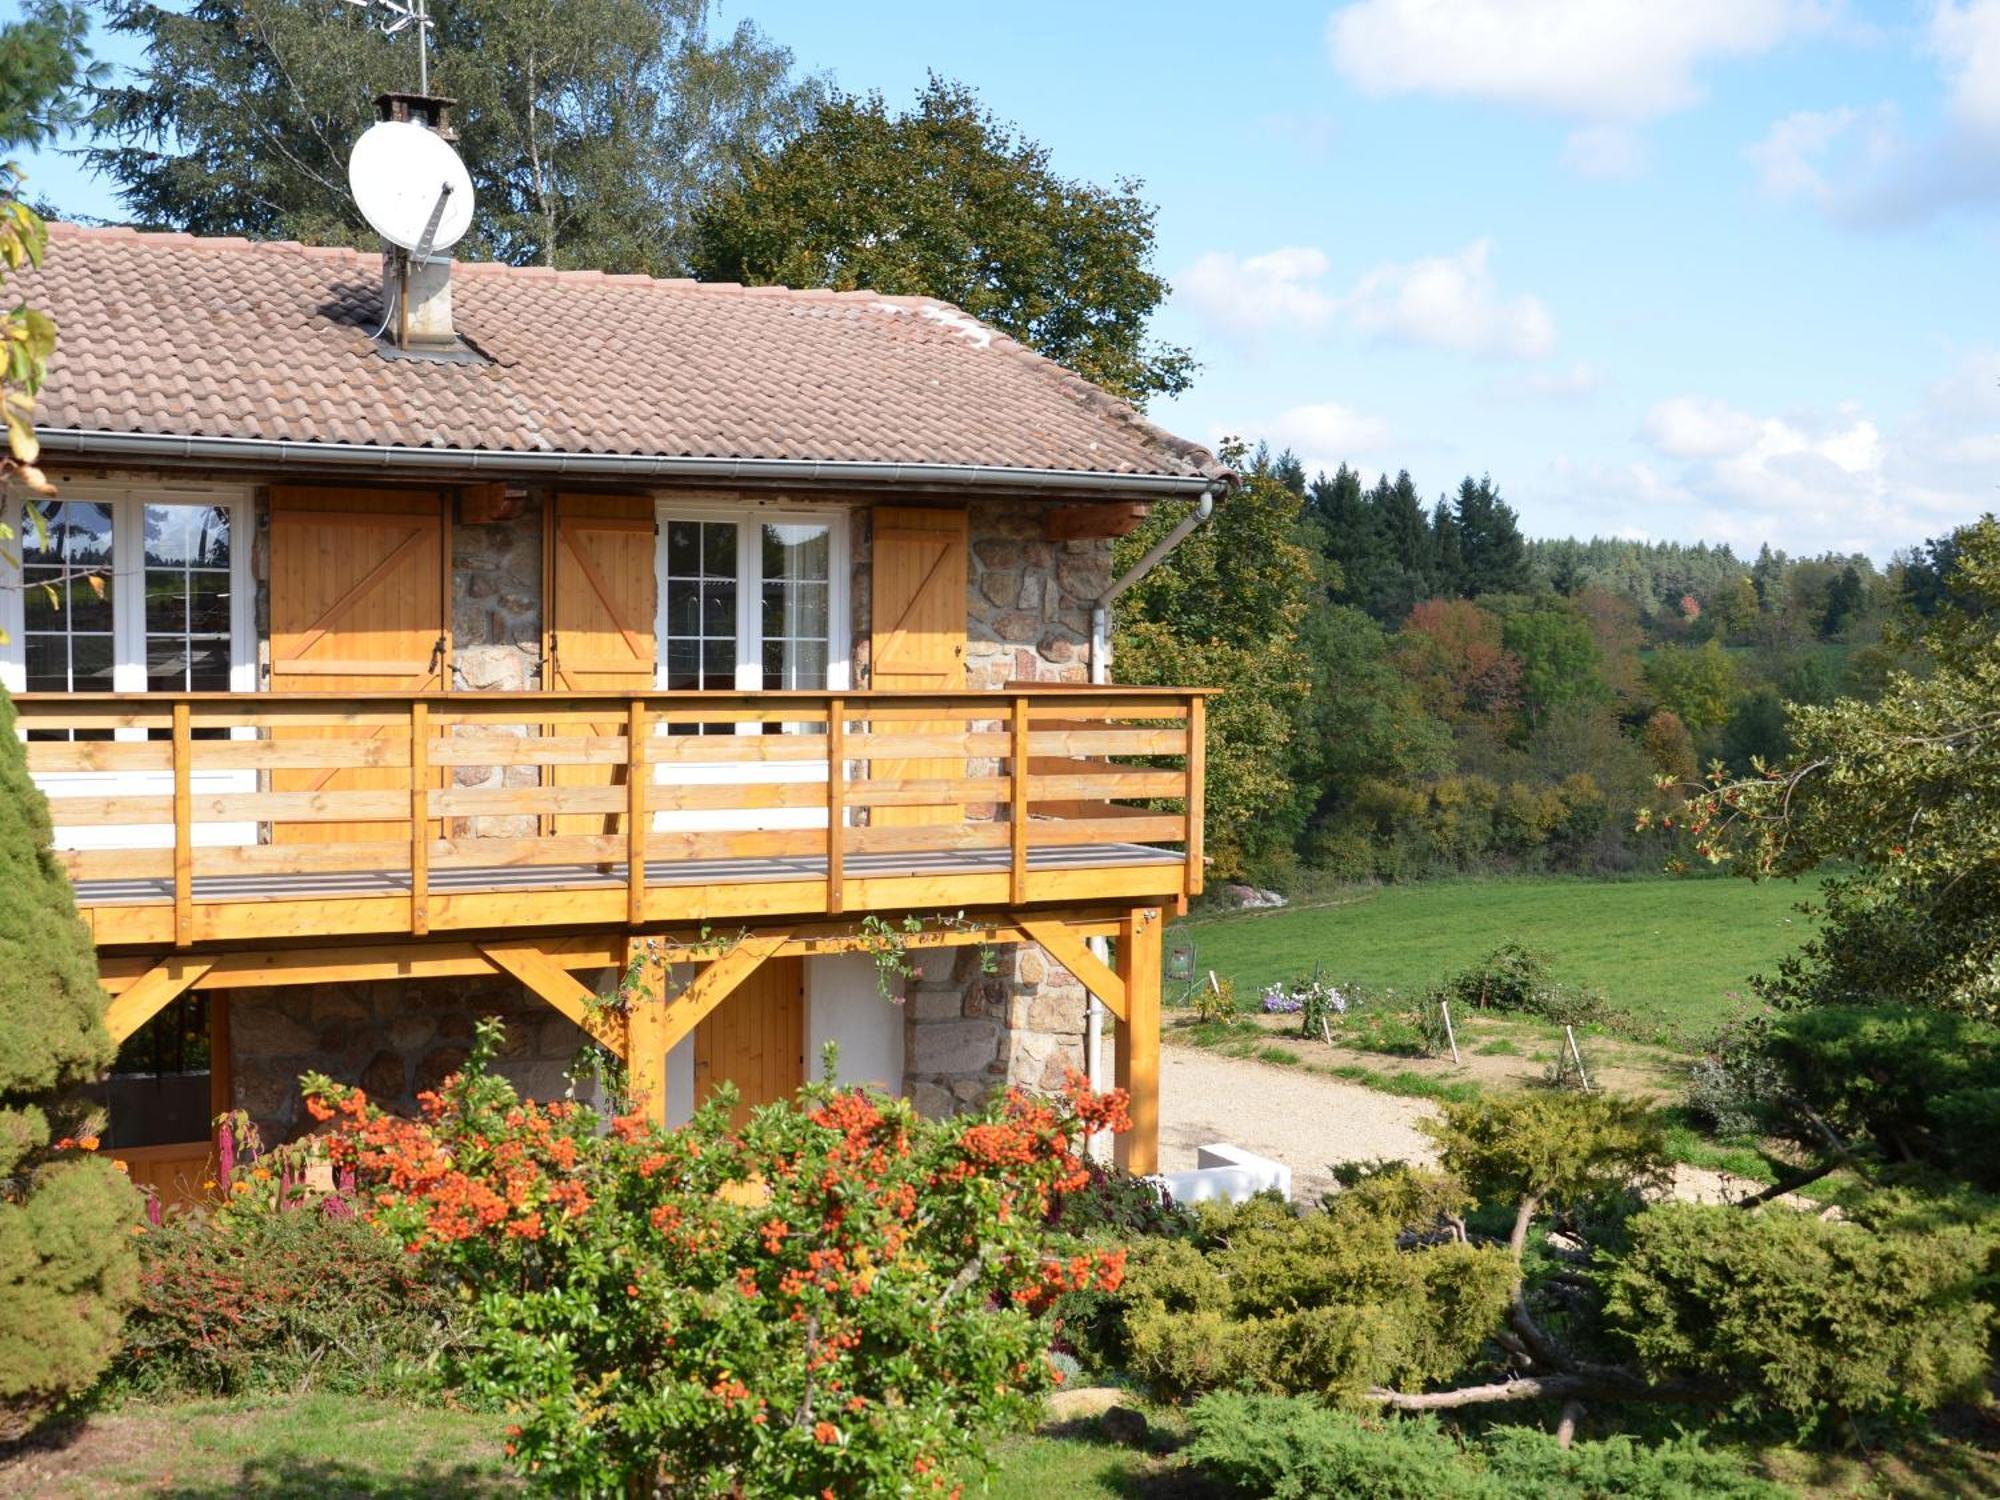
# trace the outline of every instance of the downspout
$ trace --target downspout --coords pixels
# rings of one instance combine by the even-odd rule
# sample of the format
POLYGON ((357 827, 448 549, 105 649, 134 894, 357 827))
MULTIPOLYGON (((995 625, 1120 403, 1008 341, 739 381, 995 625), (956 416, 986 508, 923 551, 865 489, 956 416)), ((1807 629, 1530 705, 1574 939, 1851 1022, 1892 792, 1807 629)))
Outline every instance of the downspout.
MULTIPOLYGON (((1123 575, 1113 582, 1092 606, 1088 663, 1090 683, 1103 686, 1110 682, 1110 634, 1111 608, 1115 601, 1166 559, 1192 532, 1211 518, 1217 494, 1224 487, 1218 483, 1203 491, 1195 508, 1123 575)), ((1088 1000, 1085 1043, 1087 1079, 1094 1093, 1106 1088, 1103 1065, 1103 1020, 1105 1012, 1102 1003, 1093 995, 1088 1000)), ((1094 938, 1087 940, 1100 961, 1110 962, 1108 939, 1094 938)), ((1104 1140, 1093 1141, 1093 1153, 1101 1157, 1108 1148, 1104 1140)))

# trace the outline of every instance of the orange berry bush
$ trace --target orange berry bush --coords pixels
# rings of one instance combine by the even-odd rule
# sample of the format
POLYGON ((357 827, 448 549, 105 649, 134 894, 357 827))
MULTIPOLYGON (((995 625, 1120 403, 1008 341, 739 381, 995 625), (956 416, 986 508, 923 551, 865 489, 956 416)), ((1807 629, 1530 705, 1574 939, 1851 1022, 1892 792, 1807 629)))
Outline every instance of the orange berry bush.
POLYGON ((477 1351, 467 1375, 474 1391, 515 1411, 507 1452, 530 1481, 567 1494, 770 1495, 954 1495, 999 1431, 1028 1419, 1050 1382, 1051 1303, 1076 1289, 1116 1290, 1124 1254, 1084 1247, 1051 1228, 1061 1196, 1089 1180, 1078 1152, 1091 1132, 1127 1127, 1123 1095, 1093 1095, 1076 1083, 1061 1100, 1010 1093, 977 1115, 925 1122, 900 1098, 817 1083, 732 1129, 727 1099, 716 1099, 681 1130, 658 1130, 636 1112, 605 1116, 577 1102, 528 1103, 486 1067, 499 1033, 489 1022, 464 1072, 424 1099, 421 1119, 396 1119, 323 1077, 306 1079, 309 1108, 325 1122, 336 1170, 353 1172, 363 1215, 461 1279, 476 1303, 477 1351))

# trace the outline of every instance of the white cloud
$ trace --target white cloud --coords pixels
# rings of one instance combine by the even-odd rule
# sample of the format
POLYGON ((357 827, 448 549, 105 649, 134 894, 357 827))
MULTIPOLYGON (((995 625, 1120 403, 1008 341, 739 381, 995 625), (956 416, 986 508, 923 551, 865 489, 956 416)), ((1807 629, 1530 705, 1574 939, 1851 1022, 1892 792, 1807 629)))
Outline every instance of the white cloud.
POLYGON ((1945 92, 1944 124, 1928 134, 1911 135, 1893 104, 1799 112, 1780 119, 1746 153, 1769 197, 1806 201, 1837 222, 1870 229, 1919 223, 1949 208, 2000 201, 2000 0, 1937 0, 1921 44, 1937 62, 1945 92))
POLYGON ((1971 520, 2000 501, 2000 352, 1988 349, 1969 355, 1925 392, 1913 411, 1887 420, 1850 403, 1833 409, 1773 415, 1746 411, 1714 398, 1686 395, 1660 401, 1646 415, 1642 435, 1673 471, 1664 472, 1647 463, 1558 477, 1573 492, 1593 491, 1606 512, 1642 520, 1654 534, 1702 536, 1750 547, 1767 540, 1794 550, 1861 550, 1878 557, 1971 520))
POLYGON ((1565 137, 1563 164, 1579 176, 1600 180, 1624 180, 1638 177, 1645 164, 1644 146, 1629 126, 1598 124, 1578 128, 1565 137))
POLYGON ((1481 238, 1456 254, 1381 265, 1365 273, 1341 305, 1348 316, 1361 331, 1390 339, 1486 355, 1530 359, 1546 356, 1556 344, 1553 320, 1543 302, 1531 295, 1503 296, 1488 265, 1493 242, 1481 238))
POLYGON ((1382 420, 1337 403, 1325 402, 1293 406, 1255 428, 1259 435, 1278 448, 1290 448, 1301 456, 1312 455, 1305 465, 1309 473, 1323 467, 1330 471, 1345 459, 1387 448, 1390 438, 1389 429, 1382 420))
POLYGON ((1711 59, 1757 55, 1824 19, 1820 6, 1801 0, 1452 0, 1356 0, 1330 15, 1327 36, 1335 65, 1359 90, 1378 95, 1420 93, 1464 97, 1533 108, 1589 121, 1640 123, 1686 108, 1701 97, 1696 71, 1711 59))
POLYGON ((1314 328, 1324 325, 1334 313, 1334 298, 1320 285, 1331 266, 1325 253, 1314 247, 1291 246, 1243 259, 1222 251, 1203 255, 1176 279, 1175 289, 1211 321, 1223 329, 1239 333, 1255 333, 1275 327, 1314 328))
POLYGON ((1381 264, 1363 273, 1346 293, 1328 287, 1329 258, 1317 248, 1293 246, 1246 258, 1220 251, 1202 256, 1175 280, 1176 292, 1215 328, 1227 335, 1250 339, 1274 329, 1312 333, 1340 324, 1379 339, 1498 357, 1537 360, 1555 347, 1554 322, 1545 305, 1531 294, 1503 295, 1490 268, 1493 242, 1481 238, 1454 254, 1381 264))

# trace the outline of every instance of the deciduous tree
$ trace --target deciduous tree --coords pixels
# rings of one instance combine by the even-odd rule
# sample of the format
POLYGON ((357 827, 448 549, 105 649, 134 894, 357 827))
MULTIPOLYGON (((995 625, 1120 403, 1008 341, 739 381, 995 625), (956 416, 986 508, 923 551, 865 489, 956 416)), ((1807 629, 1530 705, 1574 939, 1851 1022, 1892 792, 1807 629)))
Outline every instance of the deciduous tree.
POLYGON ((994 118, 967 87, 932 77, 910 112, 892 115, 881 96, 834 95, 824 103, 812 128, 756 154, 738 181, 723 187, 698 214, 693 267, 703 279, 930 296, 951 302, 1095 383, 1138 403, 1186 388, 1193 364, 1186 350, 1148 342, 1147 325, 1168 287, 1151 269, 1155 213, 1128 178, 1108 188, 1062 177, 1053 169, 1047 149, 994 118))

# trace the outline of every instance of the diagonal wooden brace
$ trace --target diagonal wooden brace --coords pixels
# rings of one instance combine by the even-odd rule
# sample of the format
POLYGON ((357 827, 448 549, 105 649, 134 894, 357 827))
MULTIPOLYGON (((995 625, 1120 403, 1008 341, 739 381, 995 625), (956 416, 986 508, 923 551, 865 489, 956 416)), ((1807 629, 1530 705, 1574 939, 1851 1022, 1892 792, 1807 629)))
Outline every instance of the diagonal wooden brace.
POLYGON ((482 943, 481 952, 500 970, 512 976, 574 1022, 592 1038, 621 1057, 627 1056, 627 1030, 618 1017, 600 1007, 597 995, 567 971, 536 942, 482 943))
POLYGON ((213 960, 178 957, 164 959, 122 989, 106 1010, 105 1025, 114 1043, 121 1044, 163 1008, 199 981, 212 968, 213 960))
POLYGON ((1122 1022, 1128 1014, 1127 987, 1123 978, 1094 954, 1083 939, 1061 920, 1023 920, 1019 924, 1023 933, 1039 945, 1092 993, 1122 1022))

